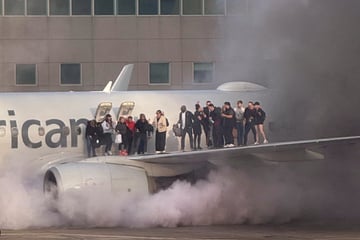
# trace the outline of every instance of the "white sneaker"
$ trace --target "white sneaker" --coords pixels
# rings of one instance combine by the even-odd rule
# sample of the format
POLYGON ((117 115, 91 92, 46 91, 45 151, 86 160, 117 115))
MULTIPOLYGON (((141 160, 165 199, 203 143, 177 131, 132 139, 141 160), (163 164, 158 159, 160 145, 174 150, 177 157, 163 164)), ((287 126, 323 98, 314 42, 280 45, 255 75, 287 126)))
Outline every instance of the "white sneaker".
POLYGON ((254 145, 258 145, 260 143, 256 141, 254 144, 254 145))
POLYGON ((269 141, 265 139, 263 143, 263 144, 267 144, 268 142, 269 141))
POLYGON ((113 152, 109 151, 106 153, 110 156, 113 154, 111 153, 113 152))
POLYGON ((158 154, 162 152, 161 151, 157 151, 154 153, 158 154))
POLYGON ((229 146, 229 144, 227 144, 223 146, 225 147, 223 148, 228 148, 229 146))
POLYGON ((236 146, 233 144, 228 144, 230 145, 227 147, 231 148, 236 146))

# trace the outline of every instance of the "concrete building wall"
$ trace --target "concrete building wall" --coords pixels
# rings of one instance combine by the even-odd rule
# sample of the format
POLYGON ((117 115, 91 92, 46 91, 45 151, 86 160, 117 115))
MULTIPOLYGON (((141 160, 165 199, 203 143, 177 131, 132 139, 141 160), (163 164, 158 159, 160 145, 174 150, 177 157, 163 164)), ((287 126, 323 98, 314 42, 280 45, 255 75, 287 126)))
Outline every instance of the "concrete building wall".
POLYGON ((192 63, 197 61, 202 62, 219 62, 224 61, 220 53, 224 34, 221 25, 225 16, 188 17, 178 16, 151 16, 147 17, 139 16, 109 16, 103 17, 97 16, 77 17, 73 16, 49 17, 44 16, 34 17, 27 16, 23 17, 7 16, 0 18, 0 41, 1 91, 65 90, 98 90, 105 86, 108 81, 115 79, 122 67, 128 63, 135 63, 135 72, 130 84, 130 89, 166 89, 213 88, 215 84, 193 84, 192 63), (59 67, 60 63, 81 63, 82 80, 81 85, 59 86, 60 78, 59 67), (149 62, 170 62, 170 84, 164 85, 149 85, 149 62), (16 86, 15 75, 15 64, 37 64, 37 84, 33 86, 16 86))

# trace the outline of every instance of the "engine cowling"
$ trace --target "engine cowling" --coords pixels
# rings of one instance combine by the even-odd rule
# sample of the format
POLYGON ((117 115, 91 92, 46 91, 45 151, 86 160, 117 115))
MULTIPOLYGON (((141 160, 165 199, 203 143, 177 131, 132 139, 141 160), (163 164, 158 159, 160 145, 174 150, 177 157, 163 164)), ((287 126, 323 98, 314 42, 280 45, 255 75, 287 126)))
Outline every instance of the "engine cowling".
POLYGON ((86 188, 93 187, 98 187, 105 191, 114 193, 149 194, 151 191, 151 184, 149 184, 148 178, 146 172, 143 168, 135 166, 117 164, 102 162, 71 162, 73 163, 60 164, 52 167, 46 171, 44 179, 44 192, 53 194, 56 197, 66 191, 75 191, 86 188))

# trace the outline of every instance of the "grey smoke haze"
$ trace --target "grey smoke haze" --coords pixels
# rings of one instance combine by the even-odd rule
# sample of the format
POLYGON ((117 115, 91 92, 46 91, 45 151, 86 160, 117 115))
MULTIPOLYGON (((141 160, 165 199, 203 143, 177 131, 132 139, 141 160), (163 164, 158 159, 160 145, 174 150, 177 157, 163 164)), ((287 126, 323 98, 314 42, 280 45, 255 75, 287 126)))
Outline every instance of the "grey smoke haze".
POLYGON ((7 169, 0 177, 0 186, 2 190, 0 197, 0 227, 18 229, 16 228, 62 226, 101 227, 123 226, 128 227, 152 227, 156 226, 169 227, 188 225, 228 224, 236 224, 248 223, 253 224, 276 223, 284 223, 296 220, 328 223, 340 220, 348 222, 360 220, 360 210, 357 206, 360 199, 360 177, 357 172, 358 158, 346 156, 347 149, 339 152, 335 159, 323 161, 282 164, 258 164, 246 163, 240 169, 224 168, 211 172, 207 180, 203 180, 193 185, 187 182, 176 181, 169 189, 150 196, 131 197, 127 195, 114 196, 100 189, 88 189, 81 192, 69 192, 62 196, 56 204, 44 199, 41 189, 41 177, 31 174, 16 166, 7 169))
POLYGON ((360 115, 356 110, 355 105, 360 102, 359 90, 360 86, 360 65, 358 59, 360 48, 360 31, 358 30, 360 2, 355 0, 338 1, 334 0, 301 0, 297 1, 287 0, 254 0, 250 1, 236 1, 243 10, 240 15, 226 18, 225 26, 226 34, 225 55, 228 59, 228 71, 221 74, 228 80, 244 80, 258 83, 280 90, 274 102, 266 104, 279 106, 271 114, 282 117, 285 121, 277 123, 277 131, 283 132, 281 139, 293 139, 349 135, 360 134, 360 115))

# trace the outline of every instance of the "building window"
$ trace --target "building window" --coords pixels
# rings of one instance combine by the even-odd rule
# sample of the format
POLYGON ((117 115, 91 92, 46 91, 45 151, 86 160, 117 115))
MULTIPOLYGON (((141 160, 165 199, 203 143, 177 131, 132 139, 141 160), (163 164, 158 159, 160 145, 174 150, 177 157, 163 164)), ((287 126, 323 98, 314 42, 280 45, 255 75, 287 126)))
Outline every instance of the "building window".
POLYGON ((136 13, 136 5, 135 1, 137 0, 117 0, 117 14, 120 15, 135 15, 136 13))
POLYGON ((138 1, 139 7, 139 15, 157 15, 158 13, 158 0, 140 0, 138 1))
POLYGON ((2 0, 0 0, 0 17, 3 13, 2 8, 2 0))
POLYGON ((94 4, 95 10, 95 15, 114 15, 114 0, 95 0, 94 4))
POLYGON ((91 0, 72 0, 72 15, 90 15, 92 14, 91 9, 91 0))
POLYGON ((225 0, 204 0, 205 5, 204 7, 206 16, 207 15, 224 15, 225 13, 225 0))
POLYGON ((179 14, 180 4, 179 6, 180 1, 178 0, 161 0, 160 4, 161 8, 161 15, 177 15, 179 14))
POLYGON ((214 68, 213 63, 194 63, 194 83, 209 83, 213 81, 213 76, 214 72, 213 70, 214 68))
POLYGON ((61 85, 77 85, 81 84, 81 65, 79 64, 61 64, 61 85))
POLYGON ((201 0, 183 0, 183 14, 186 15, 202 15, 202 11, 203 7, 202 5, 203 1, 201 0))
POLYGON ((47 15, 47 0, 27 0, 27 15, 47 15))
POLYGON ((24 0, 5 0, 4 4, 5 14, 6 15, 25 15, 25 4, 24 0))
POLYGON ((16 64, 16 85, 36 85, 36 64, 16 64))
POLYGON ((169 70, 169 63, 150 63, 149 75, 150 79, 150 84, 169 84, 170 82, 170 80, 169 75, 170 77, 169 70))
POLYGON ((70 11, 70 5, 69 0, 50 0, 49 5, 50 3, 50 15, 69 15, 70 11))

